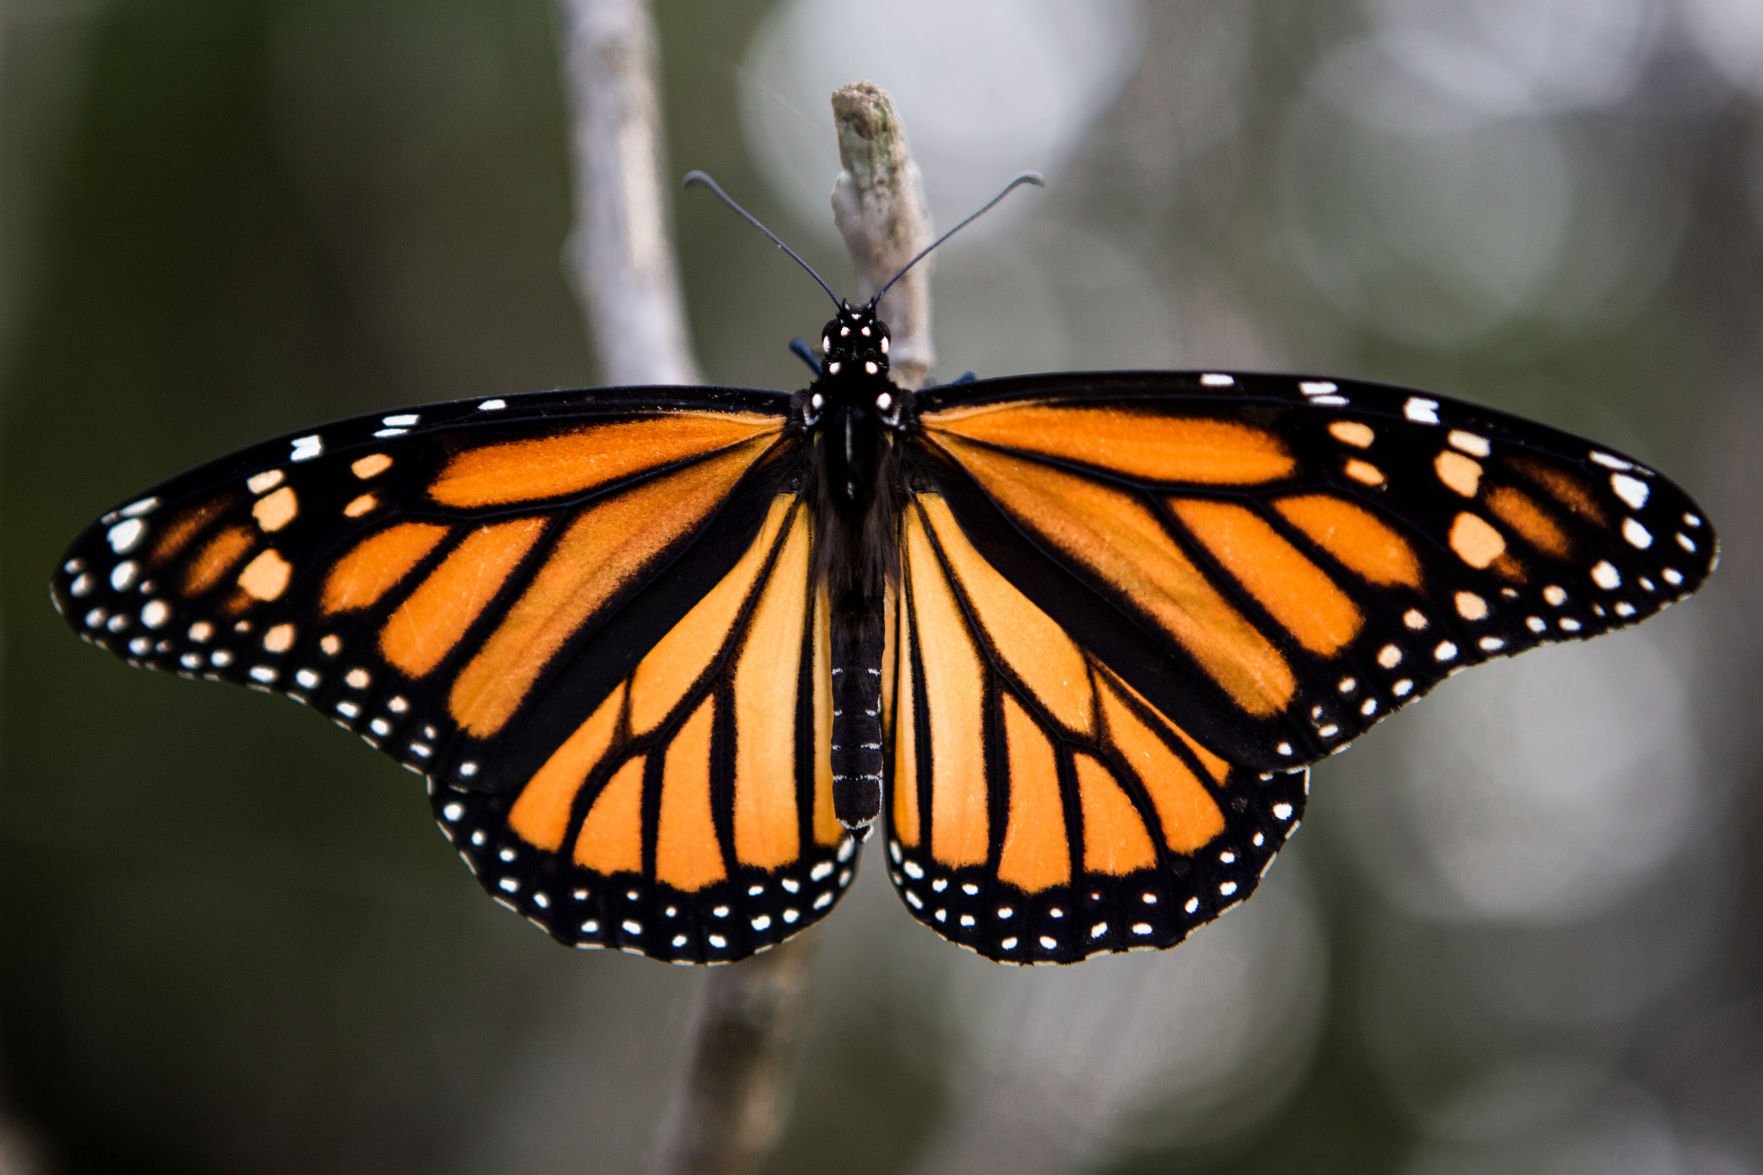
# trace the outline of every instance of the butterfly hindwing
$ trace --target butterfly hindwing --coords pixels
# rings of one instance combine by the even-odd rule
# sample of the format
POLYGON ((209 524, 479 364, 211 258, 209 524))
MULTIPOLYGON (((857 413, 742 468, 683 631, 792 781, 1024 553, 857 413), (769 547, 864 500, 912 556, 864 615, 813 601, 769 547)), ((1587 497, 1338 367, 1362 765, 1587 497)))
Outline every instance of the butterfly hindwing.
POLYGON ((530 917, 567 944, 617 947, 672 961, 725 963, 774 944, 823 917, 853 878, 855 844, 833 816, 827 607, 811 576, 812 526, 802 500, 784 493, 773 497, 760 531, 735 565, 658 641, 517 790, 492 793, 444 783, 431 791, 437 817, 491 895, 530 917))
MULTIPOLYGON (((249 685, 302 700, 431 779, 437 814, 491 892, 526 911, 568 942, 609 942, 664 957, 718 957, 714 934, 733 958, 773 942, 818 915, 841 838, 814 820, 812 767, 776 774, 778 828, 739 817, 747 749, 781 746, 811 765, 817 716, 810 687, 815 629, 807 628, 788 665, 774 664, 767 707, 741 701, 739 636, 777 608, 728 612, 722 660, 657 692, 655 651, 702 609, 706 589, 747 568, 751 603, 779 597, 777 558, 799 561, 807 530, 795 498, 799 447, 786 428, 787 395, 713 389, 616 389, 446 404, 354 420, 258 446, 191 472, 106 515, 71 546, 54 581, 55 603, 86 638, 140 665, 249 685), (575 814, 532 842, 510 825, 540 780, 556 793, 559 755, 576 746, 618 695, 628 707, 606 759, 624 765, 607 803, 626 803, 630 762, 646 762, 635 822, 613 821, 633 845, 586 852, 580 829, 596 830, 593 770, 576 782, 575 814), (738 930, 659 933, 670 905, 656 894, 707 895, 714 861, 729 892, 712 901, 674 900, 675 918, 746 915, 738 930), (642 706, 668 688, 698 706, 645 725, 642 706), (799 903, 735 895, 763 883, 818 887, 799 903), (706 842, 700 809, 733 802, 706 842), (616 873, 623 899, 615 913, 607 884, 616 873), (691 775, 698 783, 683 791, 667 781, 691 775), (647 940, 627 928, 639 920, 653 931, 647 940)), ((806 571, 790 590, 808 618, 806 571)))
POLYGON ((1302 768, 1261 774, 1221 760, 1150 704, 983 558, 940 495, 924 491, 907 504, 902 525, 902 569, 890 689, 893 741, 888 837, 891 875, 913 915, 945 937, 1006 963, 1072 962, 1098 952, 1170 946, 1251 893, 1269 860, 1299 821, 1307 775, 1302 768))
POLYGON ((1551 641, 1583 638, 1640 620, 1697 588, 1714 564, 1715 538, 1692 502, 1670 482, 1630 459, 1561 432, 1485 409, 1385 386, 1283 377, 1168 373, 1026 376, 924 393, 918 481, 945 494, 953 515, 984 558, 1149 702, 1217 755, 1263 772, 1329 754, 1460 667, 1551 641))

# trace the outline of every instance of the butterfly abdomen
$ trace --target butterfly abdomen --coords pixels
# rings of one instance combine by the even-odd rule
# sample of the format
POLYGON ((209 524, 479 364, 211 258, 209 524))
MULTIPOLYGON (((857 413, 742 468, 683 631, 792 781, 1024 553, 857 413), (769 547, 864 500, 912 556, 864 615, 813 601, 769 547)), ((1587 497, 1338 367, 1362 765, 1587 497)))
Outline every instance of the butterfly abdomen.
POLYGON ((881 716, 881 670, 885 641, 883 609, 878 606, 847 611, 836 607, 831 616, 832 694, 831 758, 834 810, 840 822, 848 828, 865 828, 879 815, 882 791, 883 735, 881 716))

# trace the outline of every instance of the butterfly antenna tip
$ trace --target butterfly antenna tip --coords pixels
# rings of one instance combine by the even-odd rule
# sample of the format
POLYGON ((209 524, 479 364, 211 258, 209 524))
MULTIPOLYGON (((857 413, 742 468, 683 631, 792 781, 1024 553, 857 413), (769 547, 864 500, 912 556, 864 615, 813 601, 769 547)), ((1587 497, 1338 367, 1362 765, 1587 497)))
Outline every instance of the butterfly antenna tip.
POLYGON ((731 197, 705 172, 694 169, 685 174, 682 186, 689 187, 695 184, 706 187, 732 210, 761 232, 815 280, 837 306, 843 307, 844 303, 825 280, 798 254, 766 226, 731 197))
POLYGON ((874 309, 889 289, 917 264, 951 237, 994 207, 1016 188, 1025 185, 1045 187, 1045 180, 1040 174, 1033 172, 1023 172, 1013 178, 982 206, 940 235, 910 260, 870 297, 868 304, 870 309, 874 309))

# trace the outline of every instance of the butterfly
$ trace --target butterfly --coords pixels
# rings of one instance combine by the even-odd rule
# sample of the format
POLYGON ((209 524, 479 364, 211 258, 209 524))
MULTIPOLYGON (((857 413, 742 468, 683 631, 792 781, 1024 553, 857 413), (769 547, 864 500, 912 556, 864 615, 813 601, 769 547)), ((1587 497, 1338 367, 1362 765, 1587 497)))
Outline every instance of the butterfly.
POLYGON ((426 778, 434 817, 488 893, 570 946, 617 948, 672 962, 727 963, 772 946, 824 917, 853 880, 859 848, 877 826, 888 873, 913 916, 946 938, 1002 963, 1074 962, 1096 953, 1171 946, 1248 895, 1302 816, 1310 765, 1469 664, 1633 624, 1697 589, 1717 559, 1714 532, 1686 493, 1633 458, 1543 425, 1425 392, 1331 378, 1169 371, 1027 374, 909 391, 889 379, 890 332, 876 312, 882 291, 860 306, 835 299, 810 385, 794 393, 711 387, 627 387, 493 397, 364 416, 257 445, 182 475, 108 512, 74 541, 53 579, 54 603, 81 636, 137 665, 279 693, 310 706, 426 778))

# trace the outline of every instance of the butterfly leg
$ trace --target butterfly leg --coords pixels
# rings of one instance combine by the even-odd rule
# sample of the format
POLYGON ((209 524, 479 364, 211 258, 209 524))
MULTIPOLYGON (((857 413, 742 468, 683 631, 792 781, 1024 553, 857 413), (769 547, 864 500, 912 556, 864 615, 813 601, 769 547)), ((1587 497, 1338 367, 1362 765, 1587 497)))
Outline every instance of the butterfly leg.
POLYGON ((878 607, 834 608, 830 626, 833 721, 831 735, 834 813, 846 828, 866 830, 880 812, 884 757, 881 709, 881 667, 885 644, 883 611, 878 607))

